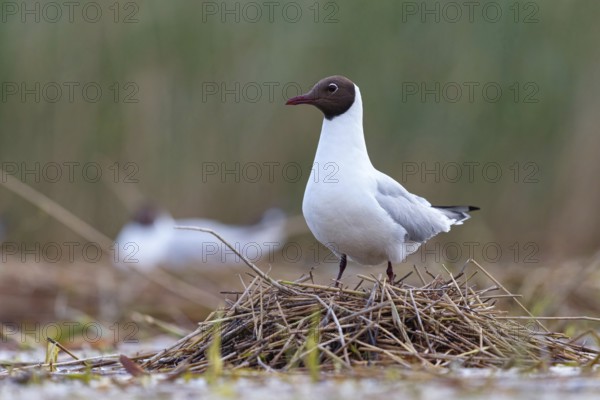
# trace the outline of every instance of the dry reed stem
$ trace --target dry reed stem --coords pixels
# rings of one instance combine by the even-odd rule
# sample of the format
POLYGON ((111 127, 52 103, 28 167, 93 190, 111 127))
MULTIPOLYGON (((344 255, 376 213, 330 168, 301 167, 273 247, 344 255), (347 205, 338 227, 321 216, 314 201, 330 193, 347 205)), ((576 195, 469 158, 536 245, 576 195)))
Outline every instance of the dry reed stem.
MULTIPOLYGON (((524 306, 479 264, 470 261, 493 282, 494 286, 480 289, 467 284, 473 274, 467 276, 462 270, 456 277, 446 270, 447 277, 424 271, 431 279, 427 282, 418 268, 413 268, 424 285, 416 288, 403 282, 393 286, 385 279, 360 275, 361 283, 354 290, 297 282, 280 282, 273 279, 240 254, 218 234, 208 229, 190 228, 212 234, 228 246, 256 273, 234 300, 228 300, 225 307, 212 313, 196 330, 163 351, 130 359, 140 362, 143 369, 150 372, 166 372, 175 377, 184 372, 204 372, 212 365, 207 353, 216 333, 220 335, 221 361, 231 369, 248 368, 287 371, 298 368, 316 367, 304 364, 313 348, 306 348, 315 339, 318 352, 318 371, 338 371, 340 367, 347 370, 370 365, 435 369, 457 364, 467 367, 487 367, 534 366, 569 363, 590 367, 599 360, 598 352, 571 341, 562 334, 548 332, 524 306), (508 317, 504 311, 495 308, 493 300, 507 297, 516 302, 545 331, 541 332, 515 322, 521 317, 508 317), (490 293, 501 288, 506 293, 495 295, 490 293), (315 332, 315 314, 320 319, 315 332)), ((66 363, 55 363, 53 367, 80 365, 79 368, 118 367, 118 359, 109 357, 98 360, 89 359, 66 363)))
MULTIPOLYGON (((413 368, 430 368, 445 367, 457 362, 467 367, 503 367, 516 365, 534 366, 546 363, 566 363, 575 362, 582 365, 593 361, 597 353, 567 340, 562 335, 536 331, 519 324, 499 310, 488 304, 489 300, 507 295, 490 296, 490 288, 479 290, 451 276, 446 281, 439 275, 421 287, 413 287, 406 284, 394 286, 374 278, 360 276, 366 283, 355 290, 340 289, 312 284, 285 282, 285 292, 260 277, 254 278, 235 302, 230 301, 223 311, 230 317, 220 319, 222 339, 222 353, 231 367, 240 366, 271 370, 288 370, 299 367, 304 368, 303 360, 310 350, 305 347, 311 333, 311 318, 316 312, 319 316, 318 334, 319 364, 321 370, 326 371, 369 365, 394 365, 413 368), (371 287, 364 286, 369 282, 374 282, 371 287), (485 300, 480 298, 486 292, 485 300)), ((143 365, 147 370, 170 371, 183 363, 193 372, 203 372, 207 367, 205 352, 212 336, 210 330, 215 321, 208 320, 200 324, 193 338, 181 341, 159 357, 154 357, 143 365)))
MULTIPOLYGON (((5 179, 0 180, 1 185, 42 210, 83 238, 98 245, 105 254, 111 254, 112 240, 56 202, 23 182, 0 169, 0 173, 5 179)), ((205 306, 213 307, 219 305, 219 299, 209 293, 198 288, 159 269, 149 272, 128 264, 122 264, 125 268, 162 287, 172 293, 189 301, 205 306)))

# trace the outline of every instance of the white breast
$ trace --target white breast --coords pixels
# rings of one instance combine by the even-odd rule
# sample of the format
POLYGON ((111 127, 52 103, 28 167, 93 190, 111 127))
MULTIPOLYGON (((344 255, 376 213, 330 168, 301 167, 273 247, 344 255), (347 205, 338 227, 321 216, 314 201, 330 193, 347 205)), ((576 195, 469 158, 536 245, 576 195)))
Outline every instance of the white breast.
POLYGON ((318 240, 338 255, 345 254, 361 264, 378 264, 388 260, 397 261, 396 252, 406 233, 401 226, 390 223, 390 217, 377 203, 373 195, 376 191, 375 170, 368 156, 362 126, 362 104, 359 91, 356 86, 356 100, 352 107, 345 113, 330 120, 324 120, 313 168, 319 173, 313 171, 307 184, 303 201, 303 213, 310 229, 318 240))

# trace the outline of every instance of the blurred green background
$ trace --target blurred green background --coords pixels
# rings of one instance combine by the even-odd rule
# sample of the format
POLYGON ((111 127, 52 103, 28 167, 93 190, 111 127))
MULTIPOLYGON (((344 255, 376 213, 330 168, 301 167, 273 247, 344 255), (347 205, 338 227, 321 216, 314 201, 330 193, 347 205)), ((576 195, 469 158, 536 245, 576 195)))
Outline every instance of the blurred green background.
MULTIPOLYGON (((2 86, 0 113, 0 159, 5 170, 18 167, 14 175, 60 204, 112 238, 144 198, 161 205, 177 217, 204 216, 242 224, 254 220, 268 207, 279 206, 292 215, 301 213, 302 196, 317 144, 322 116, 314 109, 284 106, 285 100, 330 74, 345 74, 362 88, 366 140, 374 165, 435 204, 474 204, 483 208, 468 224, 439 239, 503 243, 537 243, 540 261, 591 255, 599 249, 600 227, 596 213, 600 199, 599 118, 600 61, 598 48, 600 3, 594 0, 496 1, 479 1, 470 14, 463 2, 347 1, 342 2, 306 1, 263 3, 147 0, 143 2, 76 2, 71 19, 65 3, 3 2, 0 29, 0 79, 2 86), (202 176, 215 163, 232 168, 240 162, 239 183, 233 174, 202 176), (302 177, 294 182, 281 169, 290 163, 301 165, 302 177), (102 179, 92 183, 95 169, 82 171, 90 161, 101 167, 102 179), (257 163, 264 167, 258 180, 243 167, 257 163), (63 166, 61 179, 53 180, 52 162, 63 166), (432 169, 439 165, 439 180, 432 173, 421 177, 422 167, 432 169), (64 163, 76 163, 71 183, 64 163), (34 169, 40 167, 39 179, 33 174, 21 175, 25 168, 34 169), (264 163, 276 163, 272 180, 264 163), (472 178, 465 163, 475 163, 472 178), (457 179, 455 165, 463 166, 457 179), (57 100, 56 86, 63 91, 57 100), (407 174, 417 165, 417 174, 407 174)), ((20 241, 79 239, 76 234, 6 189, 0 189, 0 211, 8 217, 10 239, 20 241)))

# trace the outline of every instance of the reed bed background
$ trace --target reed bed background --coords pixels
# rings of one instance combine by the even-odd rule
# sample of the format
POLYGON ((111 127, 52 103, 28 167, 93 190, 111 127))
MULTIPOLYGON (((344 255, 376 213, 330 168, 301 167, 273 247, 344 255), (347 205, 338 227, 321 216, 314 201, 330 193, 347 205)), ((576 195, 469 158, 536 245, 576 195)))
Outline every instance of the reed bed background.
MULTIPOLYGON (((386 1, 376 6, 358 1, 336 3, 333 21, 323 21, 334 9, 315 2, 321 11, 316 23, 310 2, 297 2, 304 15, 296 24, 286 21, 279 12, 270 23, 266 11, 258 22, 206 14, 206 4, 228 4, 221 2, 164 2, 149 0, 121 12, 118 24, 107 7, 98 23, 86 23, 78 13, 73 24, 64 19, 57 23, 21 21, 19 14, 0 24, 0 81, 19 86, 17 95, 6 94, 0 109, 0 161, 17 164, 16 176, 64 206, 112 239, 142 200, 154 201, 179 217, 203 216, 234 223, 249 223, 270 206, 278 205, 291 215, 299 214, 303 190, 311 171, 321 118, 315 110, 286 108, 284 86, 306 90, 319 79, 330 74, 345 74, 358 83, 364 95, 366 138, 374 165, 434 203, 471 203, 485 210, 466 226, 445 236, 448 242, 501 242, 505 254, 511 244, 536 243, 539 263, 593 255, 599 248, 600 225, 590 216, 600 199, 600 189, 594 183, 599 172, 597 118, 600 57, 594 40, 599 34, 595 19, 600 5, 592 0, 571 4, 556 0, 526 3, 537 7, 531 22, 522 21, 533 10, 522 5, 516 23, 510 2, 497 2, 504 15, 497 23, 489 23, 478 14, 470 23, 466 11, 457 23, 406 15, 407 1, 386 1), (232 169, 254 163, 280 163, 271 180, 265 166, 258 180, 215 174, 202 178, 209 162, 232 169), (48 83, 79 82, 72 103, 65 92, 55 104, 28 94, 21 100, 20 84, 33 89, 36 82, 42 87, 48 83), (449 83, 462 88, 461 101, 449 102, 450 95, 407 95, 407 85, 443 86, 449 83), (58 182, 24 173, 37 167, 57 163, 64 168, 58 182), (89 82, 100 85, 104 95, 95 103, 86 100, 79 89, 89 82), (504 95, 496 102, 486 101, 479 89, 490 82, 501 86, 504 95), (283 165, 297 163, 303 175, 296 181, 283 173, 283 165), (101 168, 102 179, 92 182, 92 170, 86 175, 82 168, 92 161, 101 168), (464 82, 479 84, 471 102, 464 82), (63 163, 78 163, 72 182, 63 163), (243 87, 261 87, 260 96, 243 92, 243 87), (208 85, 218 85, 217 94, 209 94, 208 85), (128 85, 137 90, 130 103, 123 100, 134 91, 128 85), (135 10, 132 22, 121 21, 135 10), (220 85, 234 94, 223 95, 220 85), (524 98, 535 91, 530 103, 524 98), (113 97, 119 83, 118 100, 113 97)), ((45 243, 55 238, 82 241, 80 237, 44 213, 3 190, 0 196, 0 211, 8 218, 8 240, 45 243)))

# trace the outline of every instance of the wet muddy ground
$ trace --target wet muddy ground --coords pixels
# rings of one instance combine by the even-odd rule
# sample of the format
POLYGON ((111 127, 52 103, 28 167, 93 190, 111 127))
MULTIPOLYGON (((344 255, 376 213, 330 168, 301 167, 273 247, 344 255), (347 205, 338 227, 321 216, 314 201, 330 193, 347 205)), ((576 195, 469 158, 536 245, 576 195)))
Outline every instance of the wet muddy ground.
MULTIPOLYGON (((536 399, 597 398, 600 391, 600 369, 590 370, 565 366, 552 367, 545 371, 536 371, 456 368, 438 373, 378 368, 366 369, 352 376, 342 373, 335 375, 324 375, 316 382, 306 374, 253 371, 224 372, 223 376, 215 379, 202 375, 182 376, 172 381, 165 374, 154 374, 135 377, 123 370, 116 372, 111 366, 100 373, 87 373, 74 370, 64 365, 51 374, 46 367, 20 369, 0 368, 0 399, 119 398, 165 399, 170 398, 196 398, 201 397, 219 399, 305 399, 309 398, 346 399, 352 398, 371 399, 400 398, 435 399, 483 398, 490 399, 536 399)), ((1 361, 43 362, 45 355, 43 349, 31 351, 0 351, 1 361)), ((132 356, 139 352, 158 351, 167 341, 162 339, 149 345, 123 346, 118 352, 132 356)), ((100 355, 97 351, 91 350, 80 354, 87 357, 100 355)), ((58 361, 69 360, 64 354, 58 361)))

